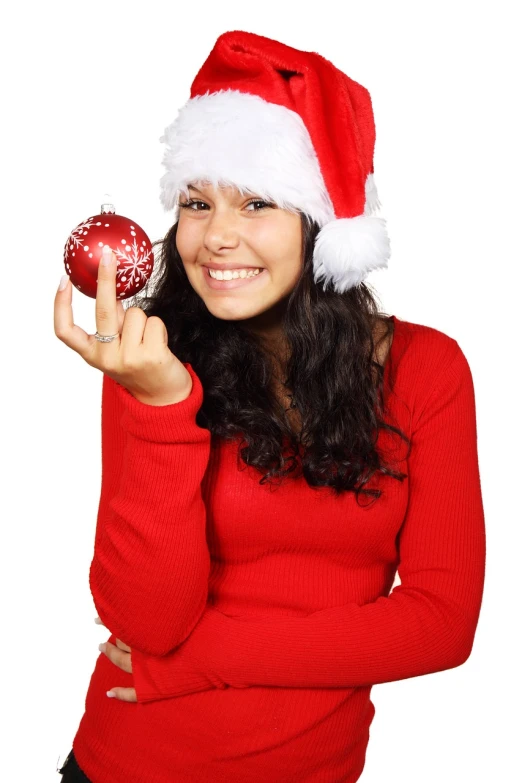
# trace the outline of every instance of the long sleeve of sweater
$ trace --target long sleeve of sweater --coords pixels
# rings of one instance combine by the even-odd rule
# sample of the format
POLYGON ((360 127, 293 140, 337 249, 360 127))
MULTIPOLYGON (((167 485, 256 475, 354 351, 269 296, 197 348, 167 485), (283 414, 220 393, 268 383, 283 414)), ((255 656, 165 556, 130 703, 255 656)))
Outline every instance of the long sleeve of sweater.
POLYGON ((387 595, 362 605, 352 603, 326 608, 304 616, 229 616, 208 605, 186 640, 164 657, 150 656, 137 649, 131 653, 135 689, 140 703, 216 688, 261 686, 318 688, 355 687, 404 679, 441 671, 463 664, 470 655, 480 612, 485 574, 485 529, 478 461, 474 388, 469 365, 456 341, 452 341, 454 350, 412 415, 412 447, 408 462, 409 497, 407 511, 398 536, 400 584, 387 595))
POLYGON ((93 557, 89 572, 89 583, 95 606, 104 625, 117 637, 136 650, 152 655, 164 655, 186 639, 199 619, 207 603, 210 560, 206 539, 206 511, 201 492, 201 484, 210 455, 210 432, 196 424, 195 418, 204 397, 200 381, 190 364, 184 364, 192 378, 192 388, 189 396, 181 402, 164 406, 147 405, 138 400, 125 388, 104 374, 102 389, 102 478, 93 557))

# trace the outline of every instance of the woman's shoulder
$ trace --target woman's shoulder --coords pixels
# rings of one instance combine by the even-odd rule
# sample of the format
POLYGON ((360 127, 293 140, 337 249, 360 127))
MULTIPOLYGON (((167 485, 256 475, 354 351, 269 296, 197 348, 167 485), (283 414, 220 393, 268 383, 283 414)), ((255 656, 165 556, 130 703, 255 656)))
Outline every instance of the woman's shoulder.
POLYGON ((408 407, 415 408, 423 403, 431 393, 435 386, 442 381, 455 360, 466 369, 467 361, 457 340, 436 327, 414 322, 392 315, 391 319, 394 323, 394 334, 388 358, 387 368, 390 385, 402 398, 408 400, 408 407))
POLYGON ((436 363, 440 360, 444 361, 446 357, 455 353, 458 346, 456 339, 444 332, 434 327, 404 319, 396 315, 389 316, 394 324, 394 333, 397 338, 397 346, 402 354, 408 353, 408 359, 420 359, 424 358, 432 363, 436 363))

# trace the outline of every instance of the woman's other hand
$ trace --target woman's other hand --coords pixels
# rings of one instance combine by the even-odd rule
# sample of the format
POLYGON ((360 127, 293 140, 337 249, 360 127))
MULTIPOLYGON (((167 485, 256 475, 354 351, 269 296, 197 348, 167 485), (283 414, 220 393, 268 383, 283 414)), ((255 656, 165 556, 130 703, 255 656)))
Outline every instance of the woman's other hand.
MULTIPOLYGON (((127 673, 132 673, 131 648, 119 639, 116 639, 116 646, 108 642, 105 642, 99 645, 99 650, 105 654, 113 663, 127 673)), ((138 702, 135 688, 121 687, 113 687, 107 694, 112 693, 114 698, 129 702, 138 702)), ((95 623, 103 625, 100 618, 96 616, 95 623)))
MULTIPOLYGON (((99 645, 99 650, 108 657, 111 662, 124 671, 128 673, 132 673, 131 652, 131 648, 120 640, 116 638, 116 646, 107 641, 99 645)), ((129 702, 137 702, 137 697, 136 690, 131 687, 112 687, 106 696, 129 702)))

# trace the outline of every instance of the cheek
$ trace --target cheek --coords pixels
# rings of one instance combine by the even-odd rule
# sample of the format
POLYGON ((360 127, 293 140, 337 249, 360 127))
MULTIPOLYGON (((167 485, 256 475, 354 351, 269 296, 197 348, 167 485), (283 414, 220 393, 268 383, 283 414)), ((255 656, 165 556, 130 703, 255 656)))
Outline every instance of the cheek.
POLYGON ((274 258, 277 262, 277 267, 284 276, 285 282, 288 281, 294 284, 298 279, 301 274, 303 265, 301 246, 301 236, 294 237, 290 231, 288 234, 280 234, 285 239, 280 241, 275 249, 275 253, 274 258))
POLYGON ((299 276, 302 267, 301 248, 302 242, 300 222, 296 225, 281 221, 276 221, 272 224, 268 221, 259 221, 253 225, 245 238, 259 258, 261 263, 269 268, 273 273, 277 273, 286 279, 292 279, 299 276))
POLYGON ((183 260, 189 262, 197 255, 199 244, 201 240, 197 228, 196 221, 184 221, 180 219, 176 235, 176 246, 179 253, 183 260))

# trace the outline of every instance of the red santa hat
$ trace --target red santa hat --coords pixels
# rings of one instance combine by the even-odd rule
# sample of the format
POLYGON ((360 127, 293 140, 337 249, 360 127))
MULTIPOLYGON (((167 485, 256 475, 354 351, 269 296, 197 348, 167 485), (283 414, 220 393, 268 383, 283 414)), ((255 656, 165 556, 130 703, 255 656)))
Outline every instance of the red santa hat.
POLYGON ((371 214, 380 207, 373 175, 375 127, 370 95, 366 88, 354 81, 318 53, 301 51, 269 38, 243 31, 230 31, 220 35, 192 84, 189 99, 160 139, 166 146, 163 161, 166 171, 161 180, 161 200, 166 212, 176 208, 179 193, 189 197, 187 184, 208 183, 218 187, 231 185, 277 204, 280 208, 303 212, 319 224, 313 255, 314 282, 332 283, 339 294, 358 284, 374 269, 387 267, 390 249, 385 220, 371 214))

